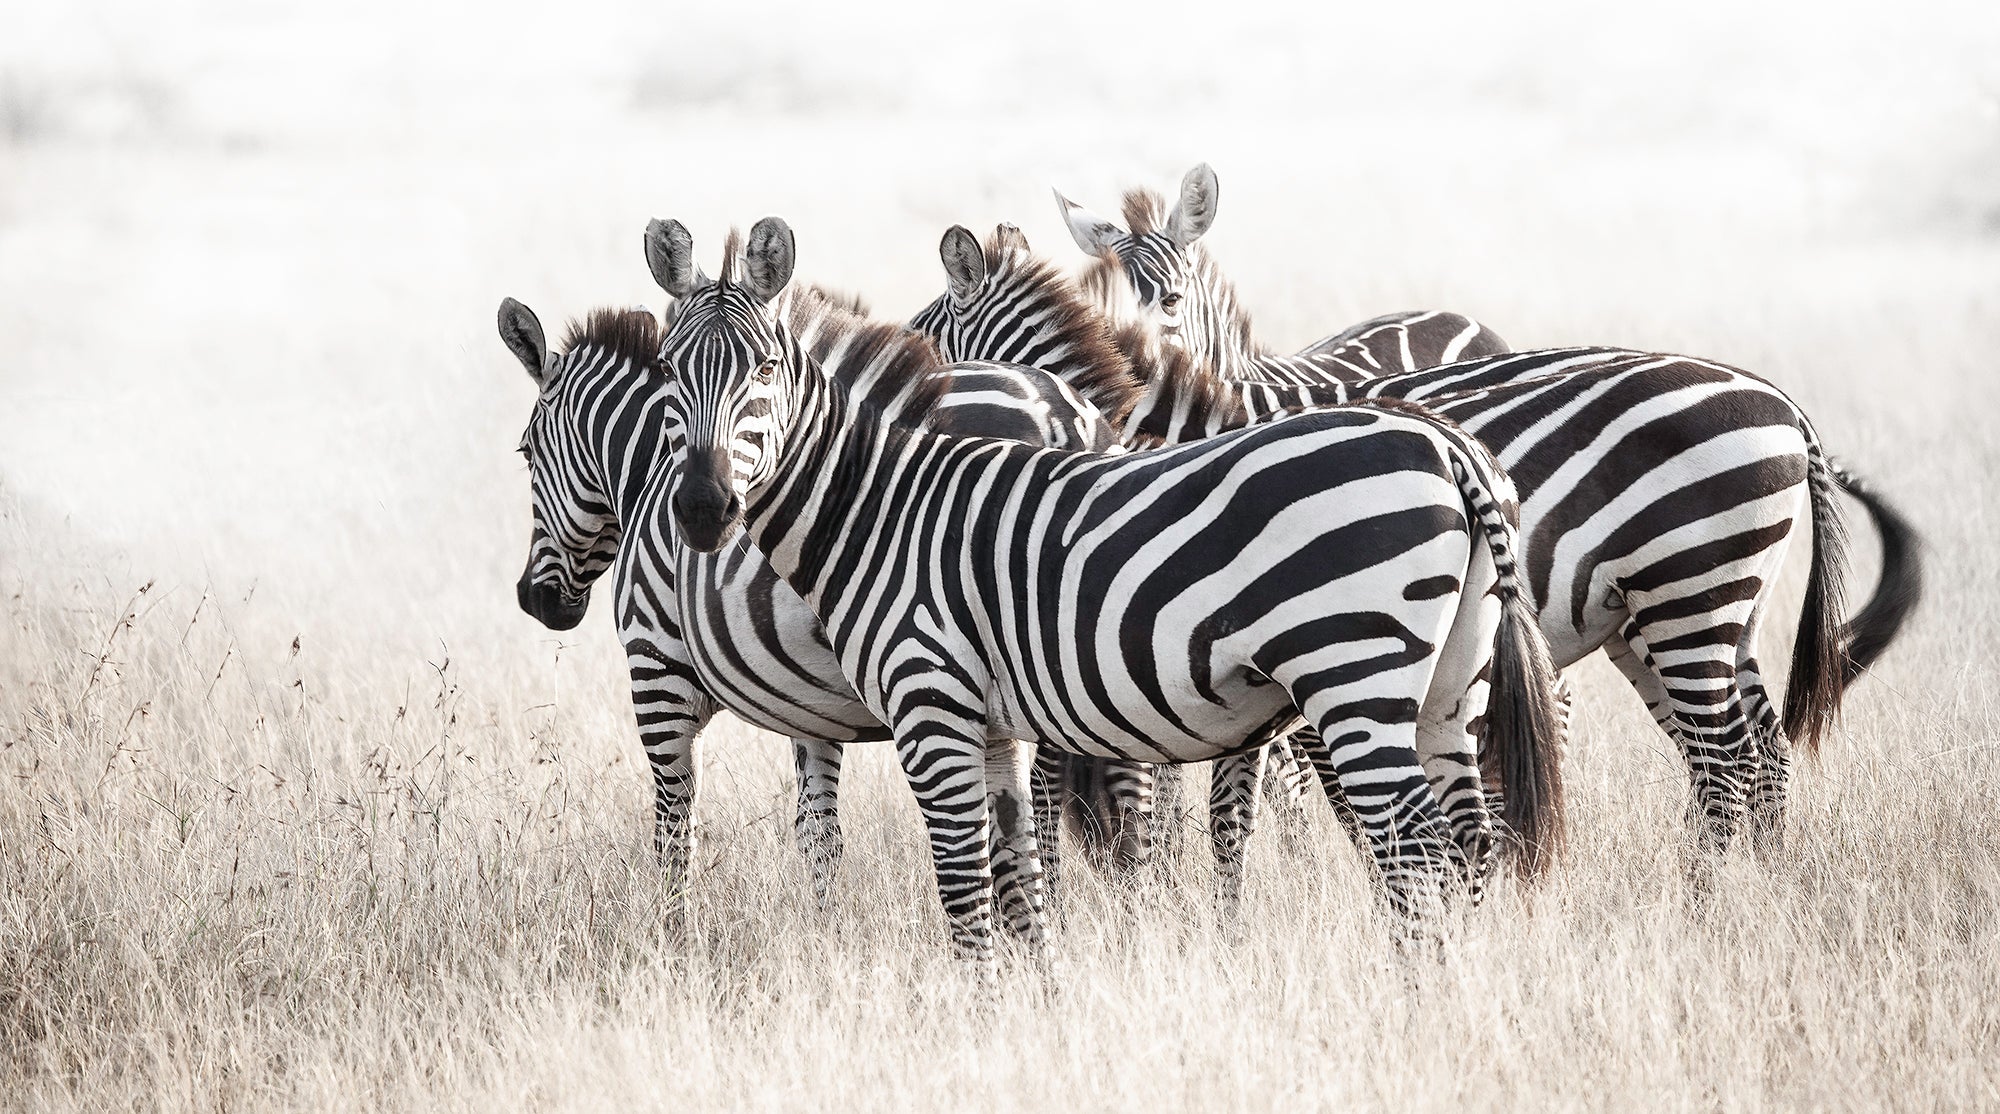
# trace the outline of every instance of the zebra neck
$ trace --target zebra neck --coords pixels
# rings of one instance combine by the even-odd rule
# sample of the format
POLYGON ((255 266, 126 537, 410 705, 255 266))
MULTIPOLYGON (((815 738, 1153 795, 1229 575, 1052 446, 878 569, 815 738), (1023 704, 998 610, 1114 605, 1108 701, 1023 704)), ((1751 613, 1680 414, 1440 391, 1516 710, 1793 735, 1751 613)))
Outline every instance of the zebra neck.
MULTIPOLYGON (((1302 384, 1285 384, 1239 381, 1231 385, 1241 401, 1239 406, 1229 413, 1239 419, 1231 428, 1271 419, 1300 409, 1344 405, 1351 402, 1354 394, 1346 383, 1302 384)), ((1223 431, 1215 428, 1211 433, 1223 431)))
POLYGON ((890 426, 871 408, 857 404, 813 364, 801 378, 802 386, 790 421, 782 434, 769 479, 749 489, 743 527, 774 569, 822 619, 821 603, 827 589, 826 574, 836 550, 865 510, 867 488, 876 481, 878 454, 882 443, 910 432, 890 426))
POLYGON ((666 410, 667 393, 665 377, 646 374, 642 369, 628 368, 626 374, 603 377, 581 402, 580 413, 589 414, 596 435, 594 443, 595 464, 622 526, 629 528, 640 520, 651 489, 659 485, 666 470, 659 465, 670 457, 666 410))
POLYGON ((1204 255, 1196 263, 1193 283, 1207 290, 1201 299, 1203 320, 1201 324, 1213 363, 1226 375, 1249 378, 1251 370, 1266 352, 1252 337, 1249 319, 1238 300, 1232 283, 1220 274, 1211 259, 1204 255))

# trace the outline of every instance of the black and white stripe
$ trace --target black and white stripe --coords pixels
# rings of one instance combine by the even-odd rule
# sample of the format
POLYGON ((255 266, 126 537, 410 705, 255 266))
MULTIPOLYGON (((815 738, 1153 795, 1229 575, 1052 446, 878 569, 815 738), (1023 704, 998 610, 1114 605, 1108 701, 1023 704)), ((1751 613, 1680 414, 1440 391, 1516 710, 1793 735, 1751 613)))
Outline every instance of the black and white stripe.
MULTIPOLYGON (((1558 784, 1546 735, 1552 728, 1552 670, 1515 575, 1507 482, 1476 445, 1447 426, 1398 406, 1319 412, 1152 454, 1059 453, 990 438, 936 436, 891 422, 826 376, 770 306, 792 272, 793 238, 784 222, 769 217, 752 228, 739 270, 732 241, 719 282, 698 277, 686 229, 658 221, 648 236, 668 259, 654 271, 684 308, 661 344, 685 434, 676 520, 689 546, 717 547, 738 522, 822 621, 845 676, 896 736, 899 758, 924 814, 954 945, 991 972, 987 783, 1019 784, 1022 738, 1057 742, 1067 750, 1159 762, 1197 761, 1252 752, 1304 715, 1328 740, 1339 782, 1369 838, 1394 908, 1419 922, 1453 880, 1476 885, 1492 838, 1474 723, 1483 716, 1513 820, 1539 854, 1556 839, 1558 784)), ((1003 830, 1028 822, 1002 808, 1003 830)))

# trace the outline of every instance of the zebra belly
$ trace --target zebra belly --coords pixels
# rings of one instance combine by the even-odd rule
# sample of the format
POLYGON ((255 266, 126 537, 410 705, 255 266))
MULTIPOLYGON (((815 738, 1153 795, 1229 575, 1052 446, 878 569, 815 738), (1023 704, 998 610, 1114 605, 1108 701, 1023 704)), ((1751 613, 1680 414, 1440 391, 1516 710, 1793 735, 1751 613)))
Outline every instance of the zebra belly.
POLYGON ((1073 721, 1064 726, 1037 729, 1015 700, 996 691, 988 697, 988 738, 1013 739, 1052 746, 1070 753, 1157 763, 1173 763, 1206 760, 1259 747, 1296 728, 1303 721, 1284 689, 1246 671, 1240 672, 1215 688, 1215 702, 1200 697, 1178 702, 1183 730, 1163 731, 1157 736, 1114 730, 1073 721))

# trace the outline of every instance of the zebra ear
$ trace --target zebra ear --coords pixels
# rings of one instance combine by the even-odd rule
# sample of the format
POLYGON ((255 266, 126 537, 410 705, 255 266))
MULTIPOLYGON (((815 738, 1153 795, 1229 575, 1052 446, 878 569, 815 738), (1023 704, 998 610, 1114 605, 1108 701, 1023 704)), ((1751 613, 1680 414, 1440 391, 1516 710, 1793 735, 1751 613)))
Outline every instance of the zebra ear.
POLYGON ((1010 222, 1001 222, 995 227, 994 240, 1002 252, 1013 252, 1026 253, 1030 251, 1029 243, 1021 229, 1010 222))
POLYGON ((794 234, 785 221, 777 217, 767 217, 758 221, 751 229, 743 254, 744 269, 747 279, 746 285, 754 296, 767 303, 777 296, 789 282, 794 272, 796 254, 794 234))
POLYGON ((963 300, 975 295, 986 279, 986 263, 984 253, 975 236, 965 226, 953 225, 944 235, 940 244, 940 255, 948 280, 952 297, 963 300))
POLYGON ((1166 233, 1171 240, 1182 247, 1190 245, 1208 230, 1215 217, 1219 191, 1217 178, 1211 167, 1204 163, 1190 170, 1183 180, 1178 204, 1167 220, 1166 233))
POLYGON ((536 315, 525 305, 509 297, 503 299, 499 306, 497 324, 501 339, 526 368, 531 377, 538 385, 542 383, 547 359, 547 347, 542 327, 536 315))
POLYGON ((654 218, 647 226, 644 244, 647 263, 654 279, 667 293, 676 298, 684 297, 702 283, 702 277, 694 263, 692 236, 678 220, 662 221, 654 218))
POLYGON ((1115 242, 1124 235, 1124 231, 1114 224, 1089 212, 1055 191, 1055 196, 1060 212, 1076 243, 1087 254, 1098 256, 1114 250, 1115 242))

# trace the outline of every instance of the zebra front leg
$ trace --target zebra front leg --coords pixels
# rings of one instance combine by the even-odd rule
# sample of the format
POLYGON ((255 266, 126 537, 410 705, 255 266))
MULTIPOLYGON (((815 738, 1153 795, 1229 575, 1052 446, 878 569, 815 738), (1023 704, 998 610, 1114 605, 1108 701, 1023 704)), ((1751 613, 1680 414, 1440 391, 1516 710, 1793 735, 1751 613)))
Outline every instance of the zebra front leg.
POLYGON ((816 902, 822 910, 830 908, 832 887, 843 853, 843 843, 838 814, 838 791, 844 748, 840 743, 794 736, 793 743, 797 790, 795 832, 797 844, 810 869, 816 902))
POLYGON ((1025 941, 1038 958, 1044 954, 1046 939, 1044 915, 1045 900, 1041 863, 1030 802, 1028 744, 1013 740, 998 740, 987 743, 985 758, 990 820, 990 853, 994 892, 1004 923, 1011 932, 1025 941))
POLYGON ((1060 870, 1060 848, 1069 756, 1051 744, 1037 744, 1031 775, 1031 790, 1046 906, 1056 908, 1060 870))
POLYGON ((1108 758, 1101 763, 1104 780, 1102 804, 1109 818, 1108 835, 1109 865, 1116 872, 1129 875, 1150 863, 1153 857, 1154 793, 1157 767, 1148 763, 1108 758))
POLYGON ((1215 860, 1218 925, 1224 937, 1233 943, 1240 932, 1240 903, 1246 848, 1257 818, 1268 746, 1216 759, 1212 775, 1209 808, 1210 839, 1215 860))
POLYGON ((680 892, 687 884, 698 836, 694 819, 694 804, 699 788, 698 735, 717 711, 718 705, 697 683, 692 666, 673 641, 644 635, 628 635, 626 643, 636 721, 653 776, 655 800, 654 848, 670 886, 680 892))
POLYGON ((1178 862, 1185 811, 1185 769, 1179 765, 1159 765, 1153 767, 1152 810, 1150 825, 1152 853, 1172 865, 1178 862))
POLYGON ((1310 758, 1291 736, 1282 736, 1271 744, 1267 751, 1262 799, 1269 811, 1277 819, 1285 853, 1289 855, 1306 854, 1305 802, 1307 793, 1316 776, 1310 758))
POLYGON ((991 926, 992 875, 989 857, 984 729, 965 723, 949 709, 919 708, 900 715, 896 731, 897 756, 924 818, 929 837, 938 891, 955 955, 973 965, 979 980, 990 989, 998 986, 991 926))

